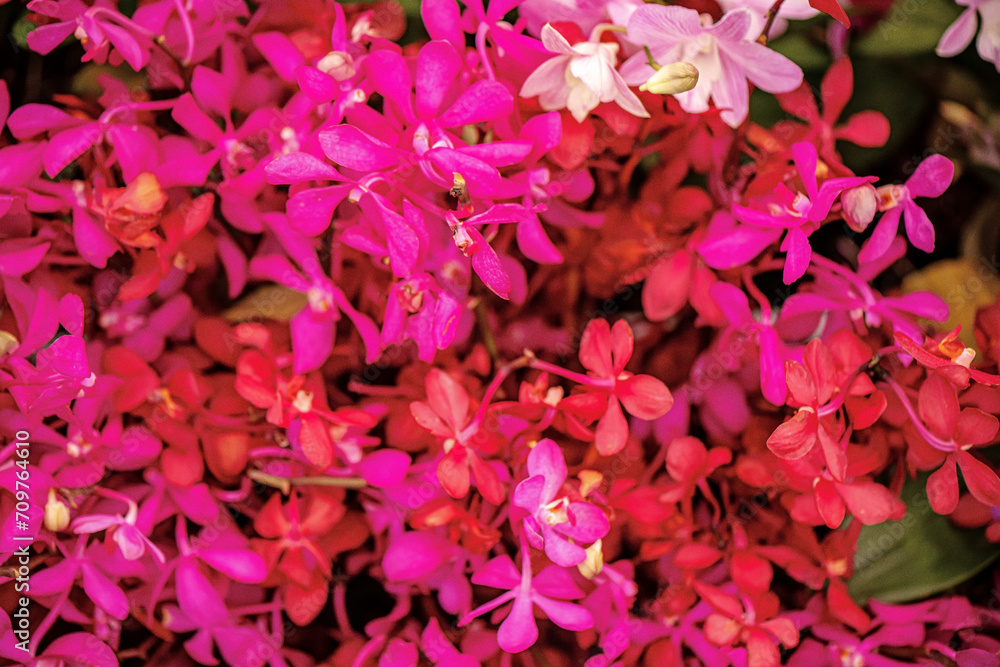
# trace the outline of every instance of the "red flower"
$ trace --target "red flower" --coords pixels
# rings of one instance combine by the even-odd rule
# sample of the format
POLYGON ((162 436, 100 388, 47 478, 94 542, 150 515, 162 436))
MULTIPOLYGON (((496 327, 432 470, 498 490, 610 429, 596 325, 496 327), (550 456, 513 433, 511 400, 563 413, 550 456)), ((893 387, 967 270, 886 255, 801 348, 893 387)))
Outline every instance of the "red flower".
POLYGON ((505 489, 495 468, 477 455, 476 449, 492 451, 496 447, 491 441, 494 437, 482 426, 485 416, 485 404, 471 419, 469 415, 470 403, 468 393, 461 385, 440 369, 432 368, 426 376, 427 402, 415 401, 410 406, 412 414, 418 423, 436 436, 443 439, 443 455, 438 462, 437 475, 445 491, 454 498, 462 498, 466 496, 470 487, 471 478, 475 479, 477 487, 485 499, 496 505, 502 504, 506 497, 505 489), (471 446, 474 441, 477 448, 471 446))
POLYGON ((633 332, 625 320, 616 321, 613 330, 605 319, 594 319, 588 324, 581 339, 579 358, 593 380, 583 393, 572 395, 561 402, 560 407, 576 412, 601 415, 595 433, 595 443, 598 451, 607 457, 624 449, 628 435, 628 426, 622 410, 622 405, 634 416, 648 420, 656 419, 664 415, 673 406, 673 398, 668 388, 659 380, 649 375, 636 375, 624 370, 633 353, 633 332))

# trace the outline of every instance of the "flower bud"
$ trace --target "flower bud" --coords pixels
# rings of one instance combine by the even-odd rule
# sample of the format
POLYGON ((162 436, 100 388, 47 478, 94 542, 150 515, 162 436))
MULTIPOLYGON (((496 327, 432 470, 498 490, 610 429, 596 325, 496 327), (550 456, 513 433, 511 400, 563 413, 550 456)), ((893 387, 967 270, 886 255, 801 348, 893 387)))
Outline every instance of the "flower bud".
POLYGON ((673 95, 691 90, 697 85, 699 77, 699 71, 693 64, 685 62, 677 62, 662 67, 658 70, 643 84, 638 89, 662 95, 673 95))
POLYGON ((49 489, 48 499, 44 507, 44 524, 47 529, 53 532, 58 532, 66 529, 70 522, 70 514, 66 504, 56 496, 54 489, 49 489))
POLYGON ((0 357, 15 352, 19 345, 19 342, 15 336, 6 331, 0 331, 0 357))
POLYGON ((841 201, 844 218, 850 228, 856 232, 863 232, 872 221, 878 208, 878 197, 875 189, 869 182, 846 189, 841 195, 841 201))
POLYGON ((599 539, 585 549, 586 555, 585 560, 577 565, 579 571, 587 580, 592 579, 598 575, 602 571, 604 563, 602 549, 602 540, 599 539))

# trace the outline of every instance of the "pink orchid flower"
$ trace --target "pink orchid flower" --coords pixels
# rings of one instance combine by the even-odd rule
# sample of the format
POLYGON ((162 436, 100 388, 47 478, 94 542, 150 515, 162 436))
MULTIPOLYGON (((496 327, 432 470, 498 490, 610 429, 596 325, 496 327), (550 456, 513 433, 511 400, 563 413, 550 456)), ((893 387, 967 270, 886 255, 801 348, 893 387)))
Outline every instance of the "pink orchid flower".
POLYGON ((1000 22, 1000 2, 996 0, 955 0, 958 5, 966 7, 965 11, 955 20, 942 36, 936 48, 937 55, 943 57, 951 57, 959 54, 969 45, 976 33, 978 15, 983 24, 976 41, 977 50, 981 58, 991 63, 1000 71, 1000 36, 998 36, 997 27, 1000 22))
POLYGON ((92 514, 79 517, 72 522, 70 529, 77 534, 88 534, 105 531, 107 542, 113 541, 117 545, 126 560, 136 560, 142 557, 148 548, 156 560, 161 564, 165 562, 165 556, 161 549, 140 531, 136 524, 138 516, 138 506, 132 499, 118 493, 99 489, 97 493, 104 496, 126 502, 128 509, 125 515, 92 514))
POLYGON ((527 649, 537 641, 538 629, 533 613, 533 606, 537 605, 556 625, 568 630, 579 632, 593 627, 594 621, 590 612, 582 606, 564 601, 583 598, 584 594, 576 585, 567 571, 553 565, 546 568, 533 579, 526 544, 523 544, 521 572, 519 574, 511 558, 505 555, 492 559, 472 576, 472 583, 508 590, 507 592, 471 611, 460 619, 459 625, 464 626, 477 617, 489 612, 507 602, 514 601, 508 617, 501 623, 497 636, 497 641, 501 649, 510 653, 517 653, 527 649))
MULTIPOLYGON (((792 155, 798 178, 806 192, 800 192, 797 187, 779 183, 771 195, 755 199, 750 206, 733 205, 732 209, 733 217, 742 224, 723 232, 716 231, 723 225, 714 224, 707 238, 699 247, 699 251, 710 267, 719 269, 730 268, 749 262, 772 243, 784 236, 780 248, 787 254, 783 271, 784 284, 791 284, 803 276, 808 269, 812 252, 808 237, 822 225, 835 201, 845 189, 876 181, 876 177, 845 177, 829 179, 817 186, 817 150, 811 143, 799 142, 792 146, 792 155)), ((712 222, 725 221, 720 216, 712 222)))
POLYGON ((935 230, 926 213, 913 200, 918 197, 938 197, 950 186, 954 173, 954 165, 946 156, 932 155, 921 162, 903 185, 890 185, 879 188, 879 210, 887 211, 877 223, 871 236, 862 247, 858 257, 860 263, 876 260, 888 251, 896 235, 901 215, 905 223, 906 235, 913 246, 925 252, 933 251, 935 244, 935 230))
POLYGON ((619 44, 600 41, 600 37, 607 26, 597 25, 591 33, 589 41, 572 44, 548 22, 541 30, 541 39, 546 48, 557 55, 539 66, 525 81, 520 91, 520 97, 539 97, 539 102, 544 110, 568 109, 578 122, 583 122, 600 103, 614 102, 627 112, 642 118, 648 118, 649 114, 623 78, 615 69, 619 44))
MULTIPOLYGON (((690 113, 701 113, 708 110, 709 98, 722 110, 721 119, 733 128, 739 126, 748 115, 749 93, 747 81, 768 92, 782 93, 794 90, 802 81, 801 69, 785 57, 755 41, 758 35, 752 34, 752 14, 745 8, 727 12, 718 23, 711 24, 708 15, 701 15, 695 10, 678 6, 644 5, 631 14, 628 24, 628 38, 635 43, 647 46, 656 62, 663 65, 679 62, 689 62, 699 70, 698 83, 693 89, 676 95, 683 109, 690 113)), ((631 85, 644 84, 654 73, 645 53, 640 52, 630 57, 621 68, 622 77, 631 85)))
POLYGON ((531 513, 522 522, 529 542, 536 548, 544 548, 547 556, 557 565, 568 567, 579 564, 586 559, 586 551, 580 544, 586 544, 602 538, 609 532, 610 525, 603 511, 591 503, 584 501, 572 501, 566 496, 557 498, 567 477, 566 463, 562 452, 556 443, 550 439, 543 439, 537 443, 528 456, 527 465, 529 477, 518 484, 513 495, 513 503, 531 513))

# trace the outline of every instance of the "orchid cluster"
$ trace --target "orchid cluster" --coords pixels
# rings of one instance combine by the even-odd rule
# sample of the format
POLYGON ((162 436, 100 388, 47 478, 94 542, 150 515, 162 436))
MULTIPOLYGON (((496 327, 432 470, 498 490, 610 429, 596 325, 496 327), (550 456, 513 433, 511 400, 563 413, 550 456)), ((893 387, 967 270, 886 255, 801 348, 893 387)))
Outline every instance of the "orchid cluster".
MULTIPOLYGON (((852 41, 878 28, 891 2, 687 0, 672 5, 623 0, 432 0, 421 3, 241 0, 31 0, 19 13, 30 58, 75 52, 81 62, 71 87, 42 100, 0 80, 0 654, 10 665, 230 665, 235 667, 674 666, 1000 665, 1000 614, 979 587, 1000 582, 977 572, 917 594, 862 595, 854 588, 866 531, 930 518, 969 538, 1000 542, 1000 479, 995 461, 1000 423, 1000 299, 957 329, 944 290, 904 289, 899 273, 937 252, 959 159, 924 151, 898 179, 854 172, 844 147, 881 148, 890 138, 890 122, 879 109, 848 110, 854 85, 852 41), (830 65, 812 81, 773 39, 804 24, 830 65), (754 101, 765 98, 784 111, 778 121, 760 121, 754 101)), ((940 40, 939 55, 955 55, 971 42, 980 19, 978 51, 998 67, 996 0, 959 3, 968 8, 940 40)))

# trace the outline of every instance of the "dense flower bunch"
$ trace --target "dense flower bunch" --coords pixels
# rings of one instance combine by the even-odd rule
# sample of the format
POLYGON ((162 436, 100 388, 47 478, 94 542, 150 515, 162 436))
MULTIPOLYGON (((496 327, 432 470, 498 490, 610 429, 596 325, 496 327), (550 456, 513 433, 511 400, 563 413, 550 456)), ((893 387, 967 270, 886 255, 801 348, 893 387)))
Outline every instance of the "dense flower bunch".
MULTIPOLYGON (((951 186, 956 166, 948 157, 928 152, 896 183, 850 170, 838 148, 883 146, 890 122, 875 109, 844 116, 853 89, 849 16, 834 0, 643 2, 636 0, 430 0, 419 5, 423 25, 394 2, 174 0, 30 0, 26 46, 40 54, 76 47, 97 84, 38 103, 19 103, 0 81, 0 561, 0 657, 17 665, 413 666, 422 665, 1000 665, 1000 619, 995 608, 956 592, 905 605, 854 599, 849 590, 862 528, 904 519, 915 510, 903 484, 918 479, 931 512, 1000 542, 1000 478, 986 448, 998 441, 1000 304, 979 312, 974 333, 945 328, 949 305, 932 291, 900 291, 889 270, 905 255, 935 250, 935 226, 924 208, 951 186), (796 19, 820 24, 834 60, 816 90, 768 40, 796 19), (764 126, 749 112, 754 88, 788 113, 764 126)), ((939 53, 952 56, 972 40, 980 16, 979 53, 997 64, 996 0, 973 2, 941 40, 939 53)), ((872 30, 888 3, 863 3, 863 21, 872 30)))

